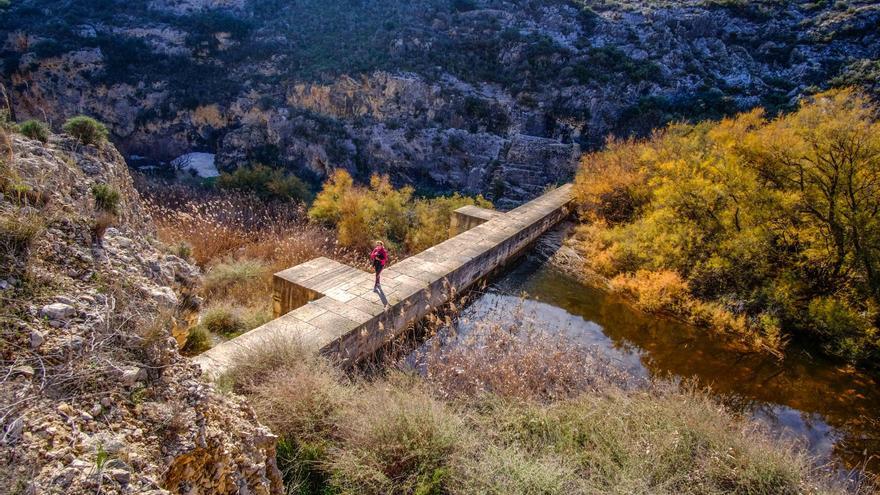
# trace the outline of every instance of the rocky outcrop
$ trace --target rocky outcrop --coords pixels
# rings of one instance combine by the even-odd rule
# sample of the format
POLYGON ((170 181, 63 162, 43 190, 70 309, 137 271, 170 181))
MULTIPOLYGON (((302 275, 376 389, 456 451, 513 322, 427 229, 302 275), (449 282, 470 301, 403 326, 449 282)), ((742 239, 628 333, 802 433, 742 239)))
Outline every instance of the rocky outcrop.
POLYGON ((96 493, 281 494, 281 478, 275 463, 275 437, 257 421, 249 407, 237 397, 220 394, 202 380, 198 369, 178 353, 179 339, 184 339, 188 316, 199 304, 191 289, 199 282, 199 270, 186 261, 169 253, 159 244, 120 154, 111 145, 85 146, 66 136, 52 136, 47 145, 16 135, 11 136, 12 160, 4 156, 0 222, 2 248, 0 342, 0 484, 13 493, 96 493), (96 204, 96 187, 118 192, 118 199, 96 204))
POLYGON ((278 3, 274 0, 155 0, 144 8, 114 0, 114 14, 84 6, 66 15, 69 30, 47 21, 61 1, 27 0, 0 22, 4 74, 8 75, 16 116, 46 119, 56 126, 74 113, 87 112, 109 123, 123 152, 164 160, 192 150, 215 152, 221 169, 262 162, 321 179, 336 167, 346 168, 362 179, 374 172, 388 173, 399 183, 412 183, 424 190, 482 192, 501 204, 517 204, 571 171, 578 151, 600 147, 608 135, 645 134, 670 120, 714 118, 761 104, 771 112, 792 108, 799 96, 836 82, 876 87, 876 62, 880 57, 880 10, 875 2, 727 2, 680 0, 665 2, 622 1, 612 3, 544 0, 451 2, 446 0, 278 3), (523 163, 516 148, 527 142, 531 157, 552 157, 549 163, 523 163))

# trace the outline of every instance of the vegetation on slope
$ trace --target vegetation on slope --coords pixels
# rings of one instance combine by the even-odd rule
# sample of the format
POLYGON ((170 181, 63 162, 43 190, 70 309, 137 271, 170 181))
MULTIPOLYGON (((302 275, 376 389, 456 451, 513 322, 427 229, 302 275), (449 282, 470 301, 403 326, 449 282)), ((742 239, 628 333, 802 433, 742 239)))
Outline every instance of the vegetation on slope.
POLYGON ((185 350, 193 354, 210 347, 211 334, 228 338, 266 323, 272 316, 271 297, 273 273, 319 256, 351 260, 351 254, 335 245, 333 232, 308 222, 303 204, 294 202, 266 201, 252 193, 227 191, 221 194, 188 186, 152 183, 143 178, 137 184, 157 228, 158 237, 177 255, 193 261, 205 271, 201 295, 206 299, 200 326, 191 333, 191 340, 185 350))
POLYGON ((880 128, 877 105, 853 90, 842 89, 824 93, 803 101, 798 111, 769 121, 760 108, 719 122, 671 126, 646 141, 610 141, 607 150, 584 157, 576 185, 577 197, 584 209, 586 223, 578 230, 579 242, 589 268, 611 279, 611 287, 631 295, 643 309, 671 312, 696 323, 747 335, 752 342, 778 348, 792 333, 819 340, 826 351, 855 363, 873 364, 880 355, 880 128))

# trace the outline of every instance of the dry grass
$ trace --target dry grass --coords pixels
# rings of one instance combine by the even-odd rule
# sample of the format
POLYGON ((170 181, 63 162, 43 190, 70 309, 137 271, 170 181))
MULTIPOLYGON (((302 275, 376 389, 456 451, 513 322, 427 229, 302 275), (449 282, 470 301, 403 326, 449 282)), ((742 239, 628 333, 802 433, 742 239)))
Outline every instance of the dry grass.
POLYGON ((138 186, 157 227, 160 240, 169 245, 176 245, 183 241, 188 244, 195 262, 205 268, 226 259, 257 259, 276 266, 288 267, 317 256, 346 257, 347 251, 336 248, 333 232, 308 223, 304 206, 299 203, 266 202, 252 195, 226 191, 220 194, 183 185, 153 184, 139 179, 138 186))
POLYGON ((190 257, 206 272, 202 292, 208 308, 225 307, 241 324, 232 335, 255 328, 271 318, 272 275, 276 272, 320 256, 341 260, 352 264, 357 258, 353 252, 337 247, 333 231, 309 223, 304 206, 294 202, 268 202, 249 194, 225 191, 221 194, 185 185, 159 184, 140 178, 136 183, 157 229, 160 240, 171 247, 174 254, 190 257))
POLYGON ((636 384, 637 380, 616 368, 590 349, 562 335, 548 333, 528 323, 521 305, 506 322, 479 322, 468 334, 442 346, 435 345, 443 339, 433 339, 435 346, 425 355, 423 361, 426 378, 439 395, 445 398, 454 399, 492 395, 508 398, 546 402, 575 397, 589 391, 595 392, 611 384, 622 387, 636 384))
MULTIPOLYGON (((848 490, 817 469, 807 455, 786 443, 769 437, 752 423, 734 415, 699 390, 666 383, 624 387, 581 362, 587 354, 566 343, 566 351, 544 356, 547 361, 560 361, 507 388, 500 383, 531 366, 550 344, 541 339, 523 338, 521 330, 494 348, 478 347, 441 366, 439 356, 430 379, 394 370, 383 376, 347 376, 319 357, 307 354, 294 339, 271 339, 236 358, 238 364, 227 377, 236 390, 247 395, 259 418, 280 435, 279 456, 289 493, 427 494, 431 493, 552 494, 644 493, 661 494, 747 493, 751 494, 844 493, 848 490), (451 391, 445 373, 454 368, 450 377, 480 376, 479 386, 466 384, 451 391), (520 367, 511 363, 524 355, 529 361, 520 367), (583 380, 573 378, 577 371, 591 375, 583 380)), ((504 326, 488 324, 483 339, 492 340, 504 326)), ((869 493, 868 488, 853 488, 852 492, 869 493)), ((455 357, 456 350, 442 354, 455 357)))

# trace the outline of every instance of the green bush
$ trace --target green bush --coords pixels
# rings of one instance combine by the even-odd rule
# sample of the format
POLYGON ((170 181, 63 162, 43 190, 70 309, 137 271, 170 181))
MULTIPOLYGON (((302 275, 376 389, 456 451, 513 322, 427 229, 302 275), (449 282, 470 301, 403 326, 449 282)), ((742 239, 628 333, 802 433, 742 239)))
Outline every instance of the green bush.
POLYGON ((203 315, 201 324, 205 329, 211 333, 228 337, 236 336, 245 330, 245 325, 241 318, 231 310, 224 308, 216 307, 209 310, 203 315))
POLYGON ((216 298, 227 296, 237 288, 246 288, 250 289, 269 273, 271 275, 270 267, 261 261, 250 259, 231 260, 212 266, 207 272, 204 279, 203 289, 207 295, 216 298))
POLYGON ((211 338, 207 331, 201 327, 196 327, 190 330, 185 343, 182 349, 184 353, 191 355, 199 354, 211 348, 211 338))
POLYGON ((879 342, 872 338, 871 323, 867 317, 851 307, 838 297, 820 297, 811 300, 808 309, 808 313, 818 332, 827 339, 824 345, 827 352, 843 357, 854 362, 862 359, 872 351, 876 352, 879 342))
POLYGON ((88 145, 96 145, 106 140, 109 134, 105 125, 90 117, 81 115, 68 119, 63 126, 63 131, 76 138, 83 144, 88 145))
POLYGON ((45 123, 35 120, 28 120, 19 125, 19 132, 29 138, 46 143, 49 138, 49 131, 48 127, 45 123))
POLYGON ((221 188, 243 190, 253 192, 266 199, 290 200, 307 202, 312 197, 307 185, 299 178, 282 170, 273 168, 261 164, 257 164, 250 167, 241 167, 230 173, 224 173, 217 179, 217 186, 221 188))
POLYGON ((92 191, 95 201, 96 209, 102 212, 109 213, 114 215, 118 214, 118 207, 120 199, 120 195, 119 191, 109 185, 101 183, 93 186, 92 191))

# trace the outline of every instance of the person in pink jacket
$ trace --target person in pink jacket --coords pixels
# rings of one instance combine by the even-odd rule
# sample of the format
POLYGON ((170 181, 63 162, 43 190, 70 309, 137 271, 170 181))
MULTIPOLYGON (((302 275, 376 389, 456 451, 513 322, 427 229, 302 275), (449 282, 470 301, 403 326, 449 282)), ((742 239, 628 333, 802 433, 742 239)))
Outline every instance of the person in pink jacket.
POLYGON ((374 290, 378 289, 380 286, 380 274, 387 262, 388 258, 388 254, 382 241, 377 241, 375 248, 371 251, 370 257, 376 274, 374 290))

